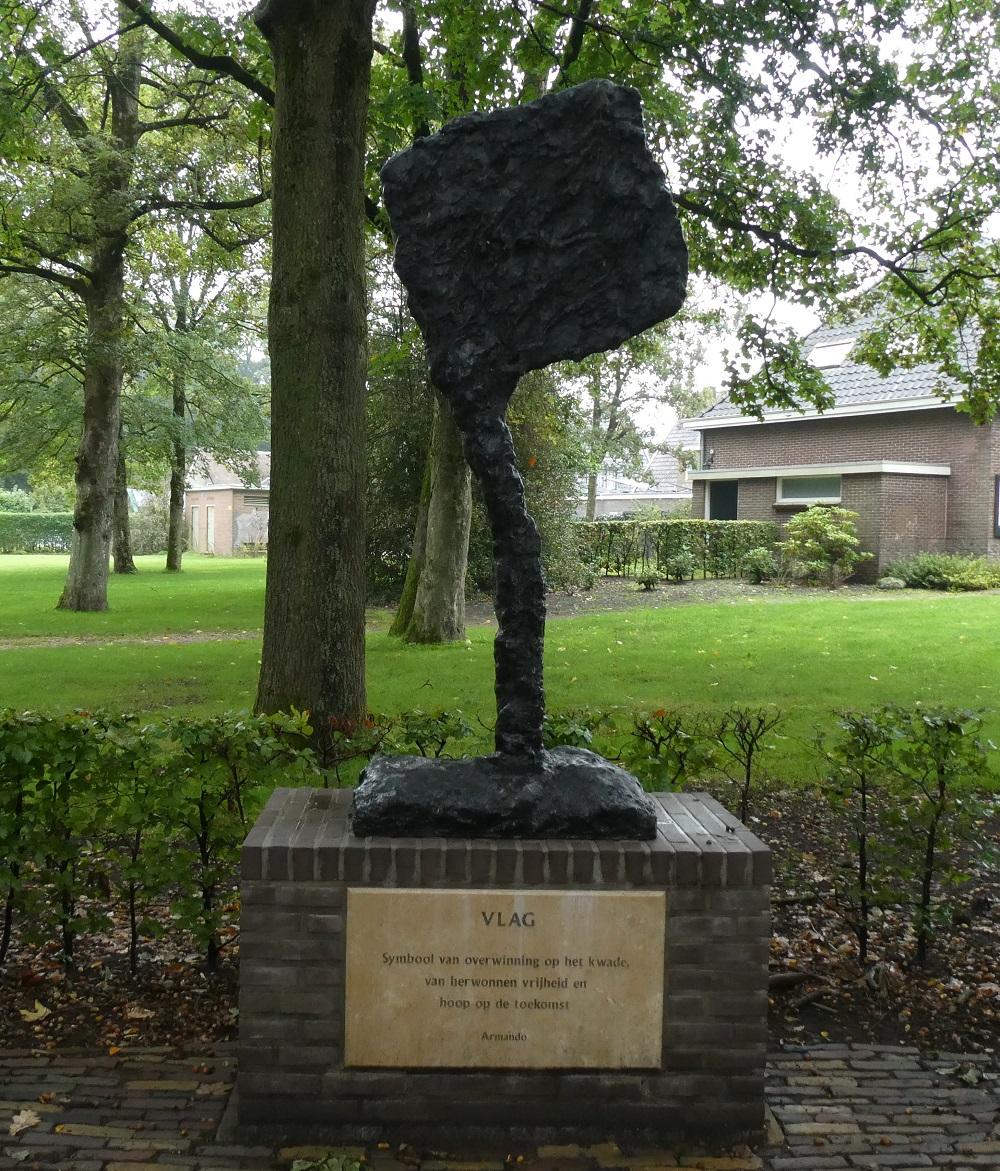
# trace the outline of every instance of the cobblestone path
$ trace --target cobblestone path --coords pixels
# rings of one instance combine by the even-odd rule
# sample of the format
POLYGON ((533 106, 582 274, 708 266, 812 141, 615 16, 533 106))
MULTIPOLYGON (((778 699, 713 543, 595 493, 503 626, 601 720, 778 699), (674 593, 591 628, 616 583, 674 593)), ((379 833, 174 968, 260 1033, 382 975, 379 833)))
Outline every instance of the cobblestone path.
MULTIPOLYGON (((366 1156, 374 1171, 500 1171, 520 1165, 526 1171, 653 1171, 661 1167, 685 1167, 713 1171, 822 1171, 845 1168, 903 1171, 928 1168, 1000 1170, 1000 1083, 990 1057, 945 1054, 929 1059, 908 1048, 827 1045, 773 1053, 768 1066, 769 1125, 766 1142, 720 1152, 646 1150, 622 1152, 612 1144, 583 1148, 571 1145, 424 1154, 380 1143, 368 1150, 339 1148, 357 1158, 366 1156)), ((233 1046, 219 1046, 193 1053, 148 1049, 124 1049, 116 1053, 0 1051, 0 1169, 57 1169, 67 1171, 286 1171, 295 1159, 320 1159, 328 1148, 275 1148, 239 1145, 219 1130, 236 1072, 233 1046)))

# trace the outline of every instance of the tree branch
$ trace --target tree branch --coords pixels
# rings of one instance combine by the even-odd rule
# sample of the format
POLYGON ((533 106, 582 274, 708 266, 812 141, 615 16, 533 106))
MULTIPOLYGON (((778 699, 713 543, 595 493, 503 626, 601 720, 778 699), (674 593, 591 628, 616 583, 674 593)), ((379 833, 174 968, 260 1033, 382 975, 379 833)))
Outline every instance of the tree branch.
POLYGON ((140 0, 121 0, 122 4, 132 12, 148 27, 197 67, 228 76, 255 94, 273 108, 275 102, 275 92, 234 58, 225 54, 205 54, 188 44, 166 24, 158 19, 140 0))
POLYGON ((130 223, 153 211, 162 210, 207 211, 224 211, 245 209, 260 205, 271 198, 271 191, 265 191, 242 199, 232 200, 183 200, 160 198, 149 199, 137 207, 130 217, 130 223))
POLYGON ((198 116, 180 116, 172 118, 168 118, 152 122, 140 122, 138 129, 140 135, 176 127, 206 127, 220 121, 224 121, 229 116, 228 112, 198 116))
POLYGON ((578 9, 572 20, 558 75, 553 88, 557 89, 568 81, 567 72, 569 68, 578 58, 582 48, 585 33, 593 5, 593 0, 580 0, 578 9))
POLYGON ((837 248, 806 248, 796 244, 776 231, 754 223, 724 215, 696 199, 684 194, 673 194, 672 198, 679 207, 707 219, 717 227, 754 236, 778 251, 786 252, 804 259, 839 259, 861 255, 867 256, 882 268, 895 276, 919 299, 926 304, 930 304, 933 293, 925 290, 899 262, 883 255, 867 245, 855 245, 837 248))
POLYGON ((0 276, 7 274, 18 274, 31 275, 63 286, 72 290, 83 298, 87 292, 86 282, 80 278, 57 272, 42 266, 25 263, 13 263, 0 261, 0 276))

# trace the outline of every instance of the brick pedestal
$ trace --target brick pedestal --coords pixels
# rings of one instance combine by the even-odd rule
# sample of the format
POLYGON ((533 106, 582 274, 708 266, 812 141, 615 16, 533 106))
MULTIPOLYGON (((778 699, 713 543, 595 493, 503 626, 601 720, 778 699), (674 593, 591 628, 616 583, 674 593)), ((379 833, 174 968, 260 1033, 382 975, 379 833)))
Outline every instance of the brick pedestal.
POLYGON ((658 838, 649 842, 533 841, 355 838, 348 830, 350 791, 282 789, 275 791, 243 847, 238 1120, 248 1132, 351 1141, 393 1139, 451 1145, 464 1140, 500 1142, 518 1139, 627 1142, 730 1141, 749 1135, 763 1126, 769 924, 770 853, 765 845, 706 794, 659 794, 658 838), (603 891, 664 890, 668 893, 661 1069, 652 1071, 365 1070, 344 1068, 344 962, 348 887, 603 891))

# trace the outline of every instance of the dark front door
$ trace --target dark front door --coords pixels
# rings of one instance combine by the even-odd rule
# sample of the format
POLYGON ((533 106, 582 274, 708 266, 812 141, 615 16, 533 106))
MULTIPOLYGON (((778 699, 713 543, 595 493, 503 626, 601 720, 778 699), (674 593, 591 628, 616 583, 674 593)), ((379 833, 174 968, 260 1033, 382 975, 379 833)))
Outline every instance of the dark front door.
POLYGON ((738 508, 738 480, 730 481, 711 481, 709 487, 709 520, 737 520, 738 508))

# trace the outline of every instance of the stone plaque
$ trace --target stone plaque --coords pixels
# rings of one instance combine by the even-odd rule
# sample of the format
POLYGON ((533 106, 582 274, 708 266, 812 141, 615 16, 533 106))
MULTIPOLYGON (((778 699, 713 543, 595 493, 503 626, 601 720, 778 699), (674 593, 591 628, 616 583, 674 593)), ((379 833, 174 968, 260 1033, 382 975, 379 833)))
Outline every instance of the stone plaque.
POLYGON ((347 903, 345 1065, 368 1067, 450 1067, 555 1069, 657 1069, 662 1062, 666 892, 526 891, 350 888, 347 903))

